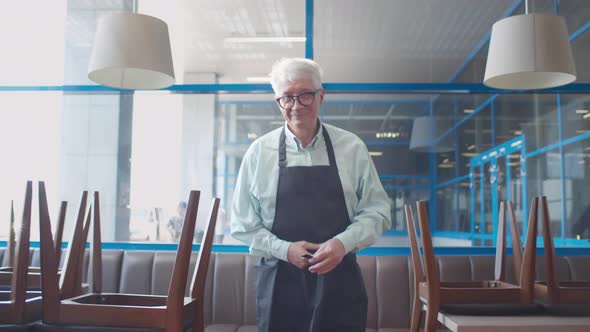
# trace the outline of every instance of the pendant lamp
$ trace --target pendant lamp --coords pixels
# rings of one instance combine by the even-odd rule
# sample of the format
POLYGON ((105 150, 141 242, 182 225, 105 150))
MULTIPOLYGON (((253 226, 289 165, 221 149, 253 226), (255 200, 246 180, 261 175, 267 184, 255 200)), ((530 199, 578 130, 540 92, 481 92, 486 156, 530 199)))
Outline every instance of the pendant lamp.
POLYGON ((435 144, 434 143, 436 139, 444 134, 448 129, 452 127, 452 121, 432 116, 423 116, 414 119, 410 141, 409 149, 416 152, 434 152, 438 153, 454 151, 453 136, 448 134, 435 144))
POLYGON ((98 23, 88 71, 89 79, 99 84, 111 87, 127 89, 160 89, 172 85, 175 81, 168 28, 165 22, 157 18, 147 15, 132 13, 113 13, 102 18, 98 23))
POLYGON ((492 27, 492 32, 485 74, 483 83, 491 88, 514 90, 524 90, 552 88, 570 83, 576 80, 576 72, 567 30, 563 17, 545 14, 528 14, 528 2, 525 2, 525 15, 518 15, 505 18, 495 23, 492 27))
POLYGON ((546 14, 528 14, 528 3, 525 3, 525 15, 518 15, 505 18, 495 23, 492 28, 484 80, 485 85, 493 88, 515 90, 543 89, 561 86, 576 81, 576 72, 564 17, 546 14))

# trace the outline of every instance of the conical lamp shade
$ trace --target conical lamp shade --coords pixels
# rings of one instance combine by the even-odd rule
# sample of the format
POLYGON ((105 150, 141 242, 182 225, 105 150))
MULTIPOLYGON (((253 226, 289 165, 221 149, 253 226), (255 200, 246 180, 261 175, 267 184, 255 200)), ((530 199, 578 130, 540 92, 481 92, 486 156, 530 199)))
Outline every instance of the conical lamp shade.
POLYGON ((576 75, 566 24, 562 17, 544 14, 530 14, 507 17, 493 24, 484 79, 484 85, 494 88, 517 90, 540 89, 561 86, 575 81, 576 75))
POLYGON ((158 89, 167 87, 174 84, 175 80, 168 29, 166 23, 155 17, 140 14, 120 13, 106 15, 98 23, 88 73, 89 79, 102 85, 119 88, 130 89, 158 89))
POLYGON ((449 133, 433 146, 434 141, 439 137, 447 130, 452 127, 452 121, 430 116, 425 116, 423 117, 418 117, 414 119, 410 141, 409 149, 416 152, 447 152, 454 151, 453 136, 449 133))

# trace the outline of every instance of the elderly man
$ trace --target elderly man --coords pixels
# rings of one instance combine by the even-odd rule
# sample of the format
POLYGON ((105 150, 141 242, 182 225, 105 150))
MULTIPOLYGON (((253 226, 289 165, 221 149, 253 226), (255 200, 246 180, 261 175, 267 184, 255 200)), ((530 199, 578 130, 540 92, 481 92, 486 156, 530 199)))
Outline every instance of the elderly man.
POLYGON ((231 227, 233 237, 247 244, 252 255, 261 256, 255 265, 257 317, 259 331, 339 331, 365 331, 367 308, 367 297, 359 267, 354 252, 374 243, 391 225, 389 200, 382 186, 365 144, 354 134, 320 122, 318 115, 326 91, 322 88, 321 69, 317 63, 309 59, 291 58, 281 60, 272 67, 271 80, 277 104, 285 120, 285 125, 261 137, 250 146, 243 159, 237 180, 231 214, 231 227))

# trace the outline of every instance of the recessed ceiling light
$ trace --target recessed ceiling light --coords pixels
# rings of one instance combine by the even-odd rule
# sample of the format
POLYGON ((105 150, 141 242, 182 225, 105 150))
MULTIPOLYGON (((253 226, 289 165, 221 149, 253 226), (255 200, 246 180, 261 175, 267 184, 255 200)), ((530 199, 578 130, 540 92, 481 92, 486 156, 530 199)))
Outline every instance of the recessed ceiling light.
POLYGON ((586 114, 590 112, 588 110, 580 109, 579 109, 575 111, 577 112, 575 113, 580 114, 586 114))

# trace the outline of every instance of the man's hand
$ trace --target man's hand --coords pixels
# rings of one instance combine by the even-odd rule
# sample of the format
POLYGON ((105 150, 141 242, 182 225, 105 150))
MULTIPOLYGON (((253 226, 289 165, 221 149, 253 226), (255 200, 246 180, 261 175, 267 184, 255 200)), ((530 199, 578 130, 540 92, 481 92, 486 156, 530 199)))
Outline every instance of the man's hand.
POLYGON ((299 241, 290 243, 288 250, 288 258, 289 262, 296 266, 300 269, 303 269, 310 265, 309 258, 312 257, 313 252, 319 249, 320 245, 304 241, 299 241))
POLYGON ((311 273, 325 274, 333 270, 342 260, 345 254, 345 250, 343 245, 341 241, 337 239, 330 239, 322 244, 309 261, 312 265, 308 268, 311 273))

